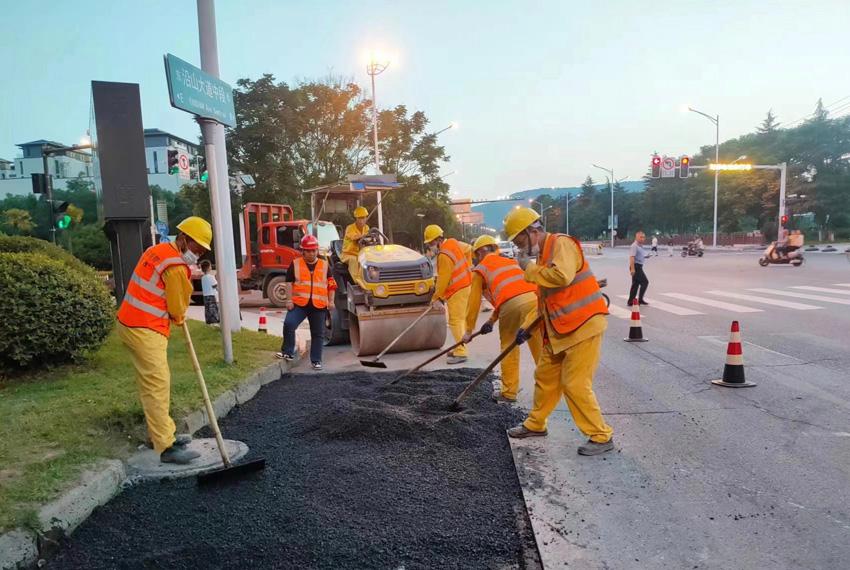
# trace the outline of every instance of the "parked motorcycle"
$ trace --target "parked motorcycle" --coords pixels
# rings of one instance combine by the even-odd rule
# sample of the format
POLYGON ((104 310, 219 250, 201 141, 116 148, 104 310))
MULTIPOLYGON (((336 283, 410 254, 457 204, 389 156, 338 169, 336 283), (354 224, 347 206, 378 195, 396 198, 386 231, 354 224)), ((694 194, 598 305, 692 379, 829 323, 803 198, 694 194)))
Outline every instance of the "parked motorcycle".
POLYGON ((687 246, 683 246, 681 254, 682 257, 694 256, 701 257, 704 255, 704 248, 700 247, 696 242, 689 242, 687 246))
POLYGON ((758 261, 760 266, 765 267, 771 264, 790 264, 796 267, 801 266, 804 261, 803 250, 798 246, 789 245, 783 249, 777 247, 777 242, 774 241, 768 246, 763 255, 758 261))

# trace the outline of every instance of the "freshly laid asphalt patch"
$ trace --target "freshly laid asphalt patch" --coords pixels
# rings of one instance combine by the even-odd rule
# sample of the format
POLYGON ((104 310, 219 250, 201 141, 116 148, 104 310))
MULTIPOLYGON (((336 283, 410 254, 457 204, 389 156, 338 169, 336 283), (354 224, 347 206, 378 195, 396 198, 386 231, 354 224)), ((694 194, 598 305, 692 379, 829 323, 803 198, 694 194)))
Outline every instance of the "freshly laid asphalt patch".
POLYGON ((198 488, 193 479, 143 484, 128 490, 94 514, 76 532, 49 567, 54 568, 465 568, 523 568, 536 565, 536 549, 504 430, 523 418, 519 411, 489 401, 490 385, 485 382, 465 401, 463 410, 453 414, 448 406, 478 371, 458 369, 430 372, 387 385, 397 373, 358 373, 294 375, 265 387, 255 399, 230 414, 221 424, 226 437, 246 442, 252 448, 247 458, 266 457, 266 470, 229 484, 198 488))

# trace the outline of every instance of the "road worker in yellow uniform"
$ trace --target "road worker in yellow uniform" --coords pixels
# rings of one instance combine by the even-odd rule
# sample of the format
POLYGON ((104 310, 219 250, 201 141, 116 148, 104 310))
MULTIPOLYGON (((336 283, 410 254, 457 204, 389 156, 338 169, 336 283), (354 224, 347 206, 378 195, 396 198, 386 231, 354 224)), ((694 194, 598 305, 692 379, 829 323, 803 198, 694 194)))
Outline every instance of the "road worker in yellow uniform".
POLYGON ((359 206, 354 210, 353 214, 355 222, 347 226, 344 234, 342 254, 339 259, 348 265, 350 276, 356 282, 360 282, 360 268, 358 260, 358 256, 360 249, 359 240, 368 234, 370 228, 365 224, 369 214, 367 210, 364 206, 359 206))
MULTIPOLYGON (((451 238, 445 238, 441 226, 431 224, 424 229, 424 244, 437 258, 437 278, 432 303, 439 301, 445 302, 448 314, 448 326, 456 343, 461 342, 466 332, 466 308, 469 298, 471 281, 472 249, 470 245, 451 238)), ((465 362, 468 356, 467 347, 463 344, 448 354, 447 364, 457 364, 465 362)))
POLYGON ((187 447, 192 438, 187 435, 175 436, 176 426, 170 415, 170 372, 167 360, 167 351, 171 322, 181 327, 184 322, 192 291, 190 266, 196 265, 200 257, 210 250, 212 231, 210 224, 204 219, 192 216, 177 225, 178 235, 174 243, 163 242, 147 249, 138 261, 117 314, 118 322, 118 335, 129 351, 136 374, 136 382, 146 421, 148 436, 162 463, 187 464, 200 455, 187 447))
MULTIPOLYGON (((491 316, 480 328, 482 335, 492 332, 494 323, 499 322, 500 351, 504 351, 514 341, 518 330, 530 315, 537 315, 537 286, 524 280, 524 273, 515 260, 501 257, 496 239, 489 235, 481 235, 474 243, 472 249, 478 261, 473 270, 466 320, 466 331, 475 330, 483 294, 493 306, 494 310, 491 316)), ((520 347, 516 347, 501 361, 501 390, 493 395, 493 399, 500 403, 511 403, 516 401, 519 384, 520 347)), ((539 328, 532 331, 528 343, 534 362, 538 362, 542 347, 542 334, 539 328)), ((469 341, 470 332, 466 332, 464 340, 469 341)))
MULTIPOLYGON (((524 278, 538 287, 539 310, 543 317, 543 350, 536 368, 533 407, 524 423, 508 430, 509 437, 520 438, 547 435, 547 419, 563 395, 577 428, 590 439, 577 449, 580 455, 596 455, 613 450, 613 430, 605 421, 593 390, 593 377, 599 363, 603 334, 607 327, 607 306, 597 282, 583 254, 579 241, 571 236, 547 233, 540 224, 537 212, 528 208, 520 208, 510 211, 504 221, 504 232, 521 250, 519 262, 524 271, 524 278)), ((531 314, 517 333, 516 342, 520 344, 531 338, 529 328, 537 315, 531 314)))

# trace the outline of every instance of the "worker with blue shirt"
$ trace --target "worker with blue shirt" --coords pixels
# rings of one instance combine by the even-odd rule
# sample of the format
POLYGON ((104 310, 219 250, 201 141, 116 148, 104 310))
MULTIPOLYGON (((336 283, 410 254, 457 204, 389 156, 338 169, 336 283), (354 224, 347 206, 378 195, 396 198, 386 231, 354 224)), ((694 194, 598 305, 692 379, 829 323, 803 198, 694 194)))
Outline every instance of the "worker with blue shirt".
POLYGON ((640 305, 650 305, 645 299, 645 294, 648 287, 649 283, 643 268, 646 257, 646 253, 642 246, 645 239, 645 233, 642 231, 638 231, 635 236, 635 241, 630 245, 629 264, 629 268, 632 279, 631 287, 628 299, 627 306, 632 306, 635 299, 637 299, 640 305))

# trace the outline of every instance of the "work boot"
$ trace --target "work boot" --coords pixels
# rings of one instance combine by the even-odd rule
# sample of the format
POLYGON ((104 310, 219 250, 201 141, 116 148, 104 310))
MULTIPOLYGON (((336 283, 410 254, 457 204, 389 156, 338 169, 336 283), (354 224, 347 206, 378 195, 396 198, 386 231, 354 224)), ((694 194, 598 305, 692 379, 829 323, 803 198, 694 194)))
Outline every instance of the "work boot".
POLYGON ((578 447, 577 451, 579 455, 589 456, 598 455, 613 450, 614 448, 613 438, 608 441, 609 442, 600 443, 589 440, 584 444, 578 447))
POLYGON ((461 356, 451 355, 447 357, 447 364, 450 365, 458 364, 463 363, 467 361, 467 357, 465 356, 461 356))
POLYGON ((499 392, 495 392, 491 395, 491 399, 495 402, 501 404, 512 404, 516 403, 516 399, 508 398, 504 396, 499 392))
MULTIPOLYGON (((193 440, 191 434, 175 434, 175 441, 172 446, 184 447, 188 445, 193 440)), ((149 438, 145 442, 145 446, 151 449, 155 448, 154 447, 152 442, 149 438)))
POLYGON ((184 465, 189 463, 196 458, 200 457, 200 453, 180 446, 173 445, 160 454, 160 459, 161 463, 172 463, 180 465, 184 465))
POLYGON ((543 431, 536 431, 530 430, 524 426, 524 423, 506 430, 509 437, 521 439, 521 438, 538 437, 546 436, 548 433, 548 429, 544 429, 543 431))

